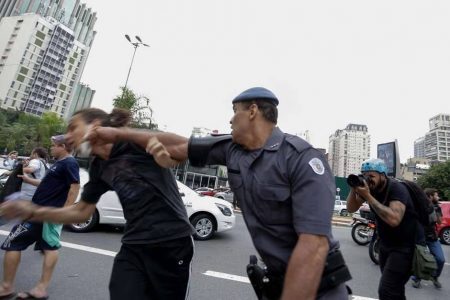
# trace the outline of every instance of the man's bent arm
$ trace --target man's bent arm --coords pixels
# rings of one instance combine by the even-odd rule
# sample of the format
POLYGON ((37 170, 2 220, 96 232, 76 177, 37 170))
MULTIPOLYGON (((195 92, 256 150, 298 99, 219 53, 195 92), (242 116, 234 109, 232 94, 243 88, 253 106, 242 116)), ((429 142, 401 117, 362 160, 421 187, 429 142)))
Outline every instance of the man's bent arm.
POLYGON ((67 199, 64 206, 69 206, 74 204, 79 192, 80 188, 80 184, 78 183, 74 183, 72 184, 71 185, 68 194, 67 199))
POLYGON ((367 199, 367 200, 371 207, 378 216, 391 227, 397 227, 401 222, 403 218, 405 213, 406 207, 402 202, 398 201, 391 201, 388 207, 384 205, 377 200, 370 194, 367 199))
POLYGON ((346 201, 347 205, 347 208, 348 212, 352 213, 357 211, 361 206, 364 202, 364 199, 363 199, 357 194, 353 188, 352 188, 348 196, 346 201))
POLYGON ((104 131, 109 131, 114 130, 113 142, 122 141, 126 141, 135 143, 145 149, 151 137, 156 137, 165 147, 167 151, 168 151, 172 158, 180 162, 185 161, 188 157, 188 143, 189 139, 172 133, 143 130, 133 129, 125 127, 121 128, 113 128, 100 127, 95 130, 101 140, 105 134, 112 134, 104 131))
POLYGON ((282 300, 306 299, 316 299, 317 290, 318 290, 329 249, 328 237, 309 234, 300 234, 296 247, 295 247, 290 259, 287 270, 283 289, 282 300))

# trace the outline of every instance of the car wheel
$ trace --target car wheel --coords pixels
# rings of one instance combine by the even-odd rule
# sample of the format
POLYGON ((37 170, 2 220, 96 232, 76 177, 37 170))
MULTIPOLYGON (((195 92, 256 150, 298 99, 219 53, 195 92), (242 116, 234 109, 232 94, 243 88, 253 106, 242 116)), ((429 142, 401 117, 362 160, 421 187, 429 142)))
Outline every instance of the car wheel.
POLYGON ((207 240, 211 238, 214 234, 215 228, 214 223, 214 219, 211 215, 205 214, 199 214, 192 219, 191 222, 195 230, 194 238, 197 240, 207 240))
POLYGON ((69 225, 70 230, 74 232, 77 232, 82 233, 91 231, 99 222, 99 214, 97 210, 96 209, 94 213, 87 221, 80 223, 74 223, 69 225))
POLYGON ((223 196, 217 196, 217 198, 224 200, 225 200, 223 196))
POLYGON ((440 237, 441 242, 447 245, 450 245, 450 228, 443 228, 445 229, 441 230, 440 237))
POLYGON ((342 209, 340 212, 340 216, 348 216, 348 212, 347 209, 342 209))

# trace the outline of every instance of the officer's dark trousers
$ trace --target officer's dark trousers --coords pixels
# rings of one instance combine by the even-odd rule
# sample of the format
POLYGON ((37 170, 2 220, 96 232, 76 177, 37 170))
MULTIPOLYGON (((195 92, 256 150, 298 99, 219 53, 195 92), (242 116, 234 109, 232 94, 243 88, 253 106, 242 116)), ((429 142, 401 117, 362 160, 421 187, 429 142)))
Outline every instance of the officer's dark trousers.
POLYGON ((380 267, 382 274, 379 285, 378 292, 380 300, 401 300, 406 299, 405 294, 405 285, 411 276, 411 272, 414 248, 407 248, 399 247, 393 248, 380 245, 380 267))
POLYGON ((111 300, 183 300, 187 299, 191 269, 191 260, 193 256, 193 242, 191 237, 187 237, 156 244, 135 245, 137 244, 123 244, 119 252, 115 258, 109 286, 111 300))

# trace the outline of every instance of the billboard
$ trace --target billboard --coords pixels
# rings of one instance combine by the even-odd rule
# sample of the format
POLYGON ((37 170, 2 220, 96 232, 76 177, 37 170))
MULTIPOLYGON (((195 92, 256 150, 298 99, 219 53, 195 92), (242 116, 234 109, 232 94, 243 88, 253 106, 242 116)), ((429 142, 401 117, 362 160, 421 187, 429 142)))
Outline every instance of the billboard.
POLYGON ((384 160, 387 166, 388 172, 387 176, 395 177, 399 177, 400 169, 400 163, 397 140, 393 142, 385 143, 377 145, 377 158, 384 160))

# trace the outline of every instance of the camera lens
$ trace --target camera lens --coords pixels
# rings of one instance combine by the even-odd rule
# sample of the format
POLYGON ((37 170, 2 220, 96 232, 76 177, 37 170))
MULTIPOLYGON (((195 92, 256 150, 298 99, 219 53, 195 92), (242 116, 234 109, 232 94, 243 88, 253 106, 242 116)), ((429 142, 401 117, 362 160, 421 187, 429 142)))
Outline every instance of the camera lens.
POLYGON ((365 186, 364 185, 364 178, 362 175, 358 175, 352 174, 348 176, 347 181, 348 185, 351 187, 365 186))

